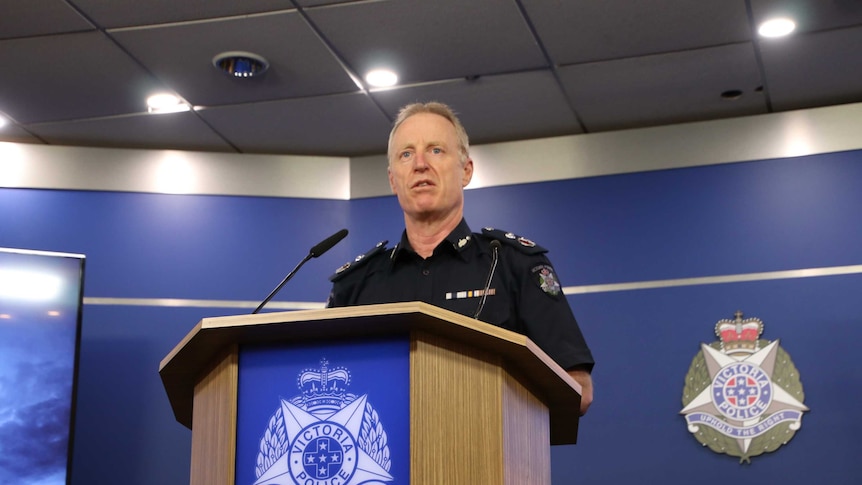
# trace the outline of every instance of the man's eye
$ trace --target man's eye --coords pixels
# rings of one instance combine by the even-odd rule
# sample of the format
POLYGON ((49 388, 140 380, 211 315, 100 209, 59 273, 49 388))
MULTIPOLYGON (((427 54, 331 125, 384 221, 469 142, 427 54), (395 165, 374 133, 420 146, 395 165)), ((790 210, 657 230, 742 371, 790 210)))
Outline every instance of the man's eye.
POLYGON ((412 156, 412 152, 408 151, 401 152, 400 159, 404 160, 409 158, 412 156))
POLYGON ((441 148, 435 147, 430 151, 434 154, 439 154, 443 153, 443 150, 441 148))

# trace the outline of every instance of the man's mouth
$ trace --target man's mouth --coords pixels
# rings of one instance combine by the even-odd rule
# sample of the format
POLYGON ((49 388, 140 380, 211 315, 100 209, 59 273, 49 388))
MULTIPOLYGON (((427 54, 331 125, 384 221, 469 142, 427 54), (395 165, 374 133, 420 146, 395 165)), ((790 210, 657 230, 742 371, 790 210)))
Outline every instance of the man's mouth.
POLYGON ((433 186, 434 184, 431 182, 426 180, 422 180, 413 184, 412 188, 416 188, 433 186))

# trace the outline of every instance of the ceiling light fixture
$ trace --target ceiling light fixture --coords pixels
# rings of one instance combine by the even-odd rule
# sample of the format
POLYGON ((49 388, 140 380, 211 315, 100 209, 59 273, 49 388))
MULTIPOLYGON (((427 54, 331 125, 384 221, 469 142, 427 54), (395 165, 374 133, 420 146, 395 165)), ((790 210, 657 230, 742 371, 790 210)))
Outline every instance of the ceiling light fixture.
POLYGON ((169 93, 158 93, 147 98, 148 112, 156 114, 183 112, 183 111, 187 111, 191 108, 177 96, 169 93))
POLYGON ((4 116, 0 115, 0 129, 8 123, 7 119, 4 116))
POLYGON ((396 73, 390 70, 382 69, 376 69, 368 72, 365 77, 366 82, 373 87, 390 87, 396 85, 398 81, 398 77, 396 73))
POLYGON ((763 37, 770 38, 782 37, 788 35, 794 31, 796 27, 795 22, 789 18, 773 18, 760 24, 758 31, 759 35, 763 37))
POLYGON ((264 58, 260 56, 249 52, 237 51, 229 51, 216 55, 212 61, 213 66, 233 77, 244 78, 258 77, 264 74, 269 68, 269 62, 264 58))

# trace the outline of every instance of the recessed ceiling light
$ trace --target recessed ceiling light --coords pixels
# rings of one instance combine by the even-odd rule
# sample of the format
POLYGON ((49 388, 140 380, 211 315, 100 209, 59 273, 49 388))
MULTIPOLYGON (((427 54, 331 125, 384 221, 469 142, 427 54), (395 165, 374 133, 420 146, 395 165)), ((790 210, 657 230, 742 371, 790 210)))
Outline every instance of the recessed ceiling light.
POLYGON ((8 121, 4 116, 0 115, 0 129, 8 123, 8 121))
POLYGON ((774 18, 761 23, 758 29, 758 33, 763 37, 771 38, 780 37, 788 35, 794 31, 796 27, 795 22, 789 18, 774 18))
POLYGON ((185 111, 189 111, 189 106, 182 101, 178 96, 167 93, 158 93, 147 98, 148 111, 151 113, 172 113, 185 111))
POLYGON ((371 87, 390 87, 396 85, 398 81, 398 77, 396 73, 390 70, 382 69, 377 69, 370 71, 366 74, 365 79, 371 87))
POLYGON ((229 51, 217 55, 213 58, 212 62, 215 67, 231 76, 239 78, 248 78, 261 76, 269 69, 269 62, 264 58, 260 56, 249 52, 237 51, 229 51))

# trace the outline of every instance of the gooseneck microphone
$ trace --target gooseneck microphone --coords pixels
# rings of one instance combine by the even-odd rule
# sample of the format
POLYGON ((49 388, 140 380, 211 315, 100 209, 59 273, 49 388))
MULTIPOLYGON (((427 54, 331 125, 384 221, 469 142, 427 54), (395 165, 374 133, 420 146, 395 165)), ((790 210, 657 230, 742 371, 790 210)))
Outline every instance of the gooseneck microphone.
POLYGON ((348 235, 348 229, 342 229, 314 246, 305 257, 260 304, 251 314, 257 314, 280 290, 296 273, 306 262, 312 258, 316 258, 320 256, 330 249, 348 235))
POLYGON ((480 302, 473 316, 474 319, 477 319, 482 311, 486 302, 493 276, 495 272, 499 259, 499 251, 501 247, 501 243, 497 239, 490 241, 490 247, 492 251, 492 261, 480 302))

